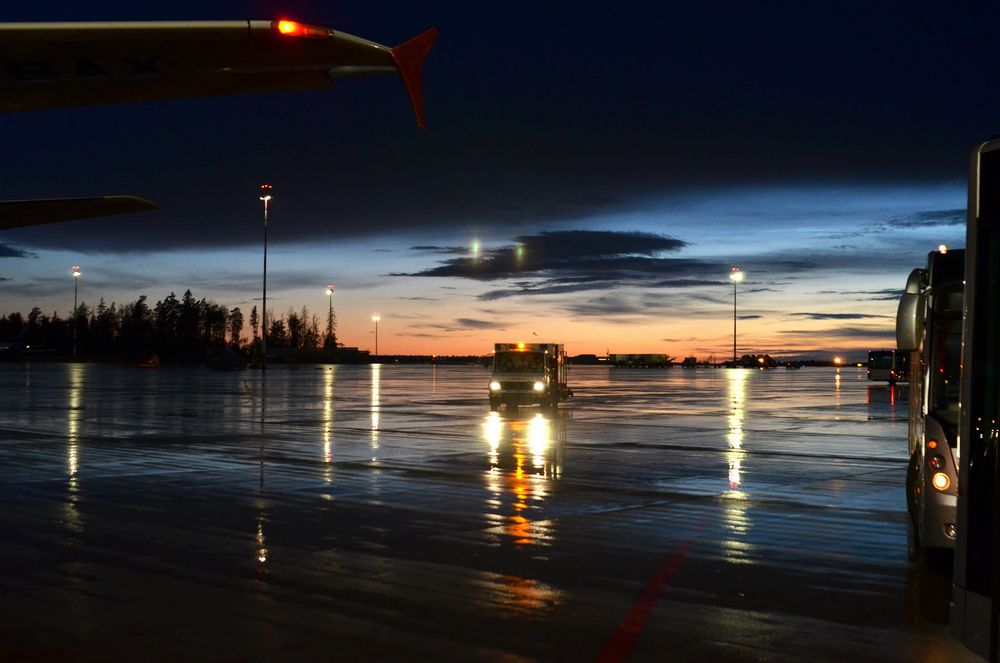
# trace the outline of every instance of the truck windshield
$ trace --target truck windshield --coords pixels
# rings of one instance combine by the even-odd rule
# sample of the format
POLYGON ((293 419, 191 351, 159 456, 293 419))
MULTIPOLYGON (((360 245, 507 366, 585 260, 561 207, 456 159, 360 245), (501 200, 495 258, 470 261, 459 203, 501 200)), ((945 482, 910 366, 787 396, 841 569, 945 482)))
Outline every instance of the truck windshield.
POLYGON ((538 352, 496 352, 494 360, 494 372, 504 373, 509 372, 541 372, 543 369, 544 353, 538 352))

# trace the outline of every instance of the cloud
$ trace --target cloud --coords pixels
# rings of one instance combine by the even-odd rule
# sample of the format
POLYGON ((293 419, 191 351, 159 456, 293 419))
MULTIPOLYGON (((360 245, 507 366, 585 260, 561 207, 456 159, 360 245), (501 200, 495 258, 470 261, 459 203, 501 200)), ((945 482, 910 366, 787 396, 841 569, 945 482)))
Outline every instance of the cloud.
POLYGON ((617 324, 628 324, 632 322, 638 323, 651 314, 650 308, 641 302, 634 300, 627 300, 620 297, 610 296, 603 296, 581 301, 573 301, 565 303, 562 307, 569 313, 576 316, 596 316, 600 317, 615 316, 617 324))
POLYGON ((873 328, 847 326, 843 327, 836 327, 824 329, 782 330, 781 334, 794 335, 810 335, 814 337, 829 337, 868 338, 884 340, 895 339, 895 329, 891 327, 881 328, 873 328))
POLYGON ((865 300, 874 301, 895 301, 899 299, 903 293, 903 289, 891 288, 871 291, 865 290, 861 291, 853 290, 827 290, 817 291, 817 294, 848 295, 860 295, 865 296, 865 300))
POLYGON ((444 324, 421 324, 411 325, 411 328, 426 329, 435 329, 450 332, 464 330, 492 330, 503 331, 505 328, 495 322, 485 320, 469 318, 457 318, 450 323, 444 324))
POLYGON ((870 314, 850 313, 829 313, 807 312, 796 312, 788 314, 792 316, 803 317, 813 320, 847 320, 860 319, 883 318, 891 318, 891 316, 870 314))
MULTIPOLYGON (((622 272, 609 275, 602 272, 531 281, 524 280, 515 283, 514 287, 487 291, 479 295, 478 299, 485 301, 492 301, 514 296, 529 295, 554 295, 599 290, 609 290, 621 287, 641 287, 647 290, 679 288, 692 288, 725 285, 725 281, 710 279, 668 279, 649 281, 649 275, 641 272, 622 272)), ((655 266, 659 269, 670 268, 680 271, 707 271, 716 267, 697 261, 670 260, 655 266)))
POLYGON ((453 327, 464 329, 491 329, 496 328, 496 323, 489 321, 466 318, 459 318, 454 321, 453 327))
POLYGON ((432 245, 418 245, 410 247, 412 251, 443 254, 464 255, 469 252, 469 247, 455 247, 432 245))
POLYGON ((751 315, 738 315, 737 318, 741 320, 749 320, 760 319, 764 316, 760 315, 757 315, 753 314, 751 315))
POLYGON ((38 255, 32 252, 23 250, 13 245, 1 242, 0 243, 0 258, 38 258, 38 255))
POLYGON ((601 274, 612 272, 633 272, 654 273, 667 264, 667 259, 655 257, 662 253, 677 251, 688 245, 685 241, 662 235, 644 232, 569 230, 565 231, 548 231, 532 235, 524 235, 514 238, 515 244, 485 250, 479 255, 473 255, 464 247, 444 247, 422 246, 419 250, 457 255, 435 267, 409 274, 392 274, 398 276, 457 277, 481 280, 494 280, 520 275, 554 273, 567 271, 601 274))
POLYGON ((892 219, 886 223, 890 226, 896 228, 907 228, 905 229, 942 226, 957 226, 966 224, 967 213, 963 207, 955 209, 932 210, 913 213, 907 217, 892 219))

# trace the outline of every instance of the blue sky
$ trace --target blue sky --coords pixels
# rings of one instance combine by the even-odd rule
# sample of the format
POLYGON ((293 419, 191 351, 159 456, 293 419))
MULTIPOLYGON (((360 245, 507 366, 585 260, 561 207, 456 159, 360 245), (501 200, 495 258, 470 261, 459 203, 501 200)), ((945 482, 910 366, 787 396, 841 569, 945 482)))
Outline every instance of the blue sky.
MULTIPOLYGON (((573 229, 641 232, 674 238, 689 243, 670 257, 704 261, 684 277, 699 283, 677 287, 644 284, 645 275, 577 286, 566 292, 544 290, 553 273, 532 273, 483 281, 459 277, 395 276, 429 270, 442 263, 442 255, 412 247, 437 245, 485 251, 512 243, 512 232, 530 233, 530 227, 485 232, 474 223, 453 233, 425 232, 272 246, 269 255, 269 298, 274 311, 307 306, 323 318, 328 301, 323 286, 333 280, 341 339, 364 348, 372 341, 371 313, 381 313, 380 345, 393 352, 460 353, 486 352, 495 338, 528 338, 534 334, 565 341, 573 352, 642 351, 724 356, 731 351, 731 289, 725 270, 738 263, 748 274, 738 290, 740 350, 799 354, 860 353, 871 346, 890 345, 896 294, 910 270, 941 242, 956 248, 965 244, 962 218, 965 184, 957 183, 915 186, 858 184, 742 187, 719 191, 706 188, 639 201, 616 210, 544 226, 551 233, 573 229), (524 293, 495 298, 496 292, 524 293)), ((43 250, 17 261, 16 277, 4 283, 3 310, 27 310, 35 302, 46 301, 64 313, 71 307, 72 289, 69 265, 82 264, 81 299, 92 304, 100 297, 121 303, 147 293, 152 301, 189 287, 197 294, 246 311, 260 299, 261 248, 252 246, 240 248, 110 254, 43 250)), ((272 210, 271 233, 280 237, 282 220, 278 200, 272 210)))
POLYGON ((345 80, 326 90, 5 114, 5 153, 0 169, 6 199, 128 193, 151 198, 159 212, 17 230, 0 234, 0 313, 39 307, 65 313, 71 306, 70 265, 83 265, 82 299, 128 302, 145 293, 151 302, 184 290, 247 311, 259 295, 261 252, 259 183, 275 185, 268 284, 273 310, 326 310, 325 284, 334 281, 341 339, 350 345, 371 346, 373 311, 380 312, 380 351, 448 354, 487 352, 493 341, 543 335, 577 352, 649 352, 723 356, 731 352, 730 265, 741 265, 749 275, 739 297, 741 349, 817 356, 890 345, 895 292, 938 243, 962 246, 967 158, 972 146, 998 131, 994 37, 1000 5, 941 8, 932 13, 911 5, 709 2, 678 6, 628 2, 611 7, 572 3, 370 2, 337 6, 301 0, 205 3, 43 0, 0 9, 0 20, 111 20, 297 18, 394 45, 435 24, 442 35, 426 63, 427 134, 417 131, 398 80, 345 80), (524 265, 508 264, 518 246, 529 251, 524 265))

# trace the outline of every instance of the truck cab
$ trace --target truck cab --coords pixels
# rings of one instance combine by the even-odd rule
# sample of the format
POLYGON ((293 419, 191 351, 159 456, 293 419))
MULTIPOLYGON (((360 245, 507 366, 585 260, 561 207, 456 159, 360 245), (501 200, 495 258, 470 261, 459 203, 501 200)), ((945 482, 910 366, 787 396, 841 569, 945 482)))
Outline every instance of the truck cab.
POLYGON ((489 385, 490 410, 497 411, 502 404, 509 408, 524 405, 538 405, 544 407, 554 407, 561 401, 573 395, 567 384, 567 366, 564 345, 552 343, 495 343, 492 374, 489 385))

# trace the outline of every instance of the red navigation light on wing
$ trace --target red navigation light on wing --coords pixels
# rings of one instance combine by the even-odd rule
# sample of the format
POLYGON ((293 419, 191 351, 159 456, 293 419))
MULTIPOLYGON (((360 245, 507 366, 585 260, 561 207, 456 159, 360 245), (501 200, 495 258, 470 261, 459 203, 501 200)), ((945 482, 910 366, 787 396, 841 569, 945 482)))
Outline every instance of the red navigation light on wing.
POLYGON ((293 37, 302 37, 316 39, 325 39, 331 35, 331 30, 321 26, 310 25, 288 20, 283 19, 272 22, 273 27, 282 35, 293 37))

